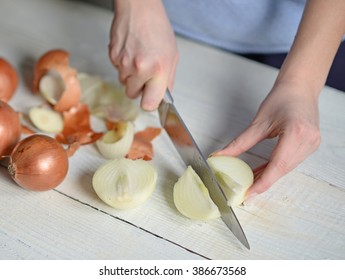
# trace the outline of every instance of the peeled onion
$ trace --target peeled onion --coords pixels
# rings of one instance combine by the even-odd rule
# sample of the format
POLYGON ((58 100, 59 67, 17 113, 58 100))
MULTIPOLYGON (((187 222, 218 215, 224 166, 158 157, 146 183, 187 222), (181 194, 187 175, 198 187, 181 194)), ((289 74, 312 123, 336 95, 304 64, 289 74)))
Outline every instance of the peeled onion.
POLYGON ((54 138, 44 135, 38 134, 34 134, 18 142, 14 148, 10 156, 10 160, 8 168, 10 175, 17 184, 24 188, 37 191, 44 191, 52 189, 58 186, 64 179, 68 171, 68 157, 63 147, 54 138))
POLYGON ((248 188, 253 184, 254 177, 253 172, 251 168, 246 162, 241 159, 236 157, 224 156, 214 156, 208 158, 207 161, 214 173, 224 193, 227 198, 228 205, 233 207, 238 206, 244 202, 248 188))
POLYGON ((13 148, 20 139, 21 131, 21 126, 20 119, 18 113, 14 111, 10 105, 5 102, 0 100, 0 156, 8 156, 11 152, 13 148))
POLYGON ((217 207, 210 197, 208 190, 200 178, 191 166, 188 166, 183 174, 175 184, 173 190, 173 197, 174 203, 178 211, 183 215, 191 219, 196 220, 205 220, 214 219, 220 217, 220 213, 217 207))
MULTIPOLYGON (((173 194, 174 203, 179 212, 190 219, 203 220, 218 218, 220 214, 219 210, 216 205, 212 200, 206 187, 198 175, 191 166, 188 166, 183 174, 174 185, 173 194)), ((232 207, 238 206, 244 201, 248 188, 252 185, 254 177, 253 172, 249 165, 239 158, 227 156, 214 156, 207 159, 210 167, 213 171, 227 199, 227 204, 232 207)))
POLYGON ((151 164, 146 161, 140 159, 138 160, 134 160, 123 158, 111 160, 105 163, 97 169, 93 176, 92 183, 94 189, 99 198, 108 205, 117 209, 129 209, 137 207, 146 201, 152 194, 157 182, 157 173, 151 164))
POLYGON ((14 67, 6 60, 0 57, 0 100, 4 101, 6 102, 10 100, 14 93, 18 85, 18 76, 16 71, 14 67))

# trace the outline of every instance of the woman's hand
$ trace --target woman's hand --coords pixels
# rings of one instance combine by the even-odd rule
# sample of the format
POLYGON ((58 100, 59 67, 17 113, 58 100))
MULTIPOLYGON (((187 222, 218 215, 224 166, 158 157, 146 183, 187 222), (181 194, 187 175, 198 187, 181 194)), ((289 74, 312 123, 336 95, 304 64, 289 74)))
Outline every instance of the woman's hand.
POLYGON ((318 99, 325 82, 334 57, 345 32, 345 0, 334 0, 331 5, 321 0, 309 0, 306 5, 302 19, 293 44, 279 72, 275 85, 261 105, 256 116, 248 128, 226 147, 214 154, 238 156, 266 138, 278 137, 278 141, 267 164, 257 175, 253 184, 248 192, 248 197, 265 191, 275 182, 294 168, 318 148, 320 141, 318 99))
POLYGON ((309 89, 299 85, 290 84, 278 81, 261 105, 254 119, 248 128, 223 149, 214 154, 221 155, 238 156, 263 140, 269 138, 278 137, 278 141, 266 166, 256 175, 255 180, 248 192, 248 197, 265 191, 280 178, 292 170, 317 149, 320 143, 319 119, 318 106, 318 94, 311 93, 309 89))
POLYGON ((168 19, 163 6, 160 0, 147 0, 143 1, 131 0, 115 0, 115 12, 110 35, 109 54, 111 60, 113 64, 118 71, 120 81, 125 87, 126 96, 133 98, 142 97, 141 102, 141 107, 145 110, 151 111, 157 108, 164 95, 166 88, 171 89, 173 85, 176 67, 178 60, 178 54, 175 36, 168 19))

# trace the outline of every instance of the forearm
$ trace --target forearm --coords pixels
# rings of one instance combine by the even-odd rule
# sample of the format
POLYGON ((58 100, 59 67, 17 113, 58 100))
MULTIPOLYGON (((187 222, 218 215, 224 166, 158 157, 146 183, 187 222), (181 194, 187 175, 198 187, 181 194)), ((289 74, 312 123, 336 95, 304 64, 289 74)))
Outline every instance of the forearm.
POLYGON ((317 0, 310 0, 307 4, 293 45, 284 63, 278 76, 277 83, 296 83, 308 88, 308 91, 318 95, 324 85, 326 79, 336 53, 345 31, 345 0, 335 0, 331 1, 317 0))
POLYGON ((164 13, 164 10, 163 5, 161 0, 143 0, 145 1, 139 0, 114 0, 114 7, 115 17, 118 16, 122 15, 123 16, 134 15, 138 17, 142 17, 140 15, 146 16, 147 12, 154 16, 155 12, 164 13))

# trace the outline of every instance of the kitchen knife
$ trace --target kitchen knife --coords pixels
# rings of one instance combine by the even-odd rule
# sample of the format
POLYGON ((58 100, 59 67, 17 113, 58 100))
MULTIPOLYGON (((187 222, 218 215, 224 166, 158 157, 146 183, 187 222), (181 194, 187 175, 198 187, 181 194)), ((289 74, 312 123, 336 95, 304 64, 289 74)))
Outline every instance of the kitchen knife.
POLYGON ((167 133, 185 164, 192 167, 202 180, 209 192, 211 198, 218 207, 223 221, 235 236, 246 248, 250 249, 249 243, 237 218, 232 208, 227 205, 227 200, 221 188, 207 162, 203 156, 195 141, 189 131, 179 114, 174 105, 172 97, 168 89, 165 94, 164 98, 159 106, 158 111, 161 124, 167 133))

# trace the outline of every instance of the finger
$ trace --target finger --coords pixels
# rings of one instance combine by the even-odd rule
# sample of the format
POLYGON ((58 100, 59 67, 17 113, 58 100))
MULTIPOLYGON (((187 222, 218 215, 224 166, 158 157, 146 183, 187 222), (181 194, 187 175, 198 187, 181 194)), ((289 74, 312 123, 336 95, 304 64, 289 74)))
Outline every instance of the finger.
POLYGON ((178 61, 178 55, 177 55, 171 69, 168 80, 168 85, 167 85, 169 90, 172 91, 175 78, 177 65, 178 61))
POLYGON ((254 182, 248 192, 251 193, 261 193, 267 190, 277 181, 282 177, 295 168, 298 164, 302 162, 303 158, 306 156, 305 153, 300 153, 301 147, 300 143, 296 141, 295 135, 282 134, 279 139, 277 145, 274 149, 272 153, 271 158, 265 168, 261 170, 256 172, 254 182))
POLYGON ((133 76, 129 76, 126 80, 124 86, 125 84, 125 93, 128 97, 133 99, 139 97, 142 93, 145 85, 146 79, 143 77, 133 76))
POLYGON ((124 85, 126 84, 128 77, 134 74, 133 66, 132 66, 130 58, 126 55, 121 55, 115 62, 115 66, 118 70, 118 75, 120 83, 124 85))
POLYGON ((156 109, 159 105, 159 104, 163 97, 167 87, 167 85, 166 81, 159 78, 153 78, 146 83, 144 88, 143 91, 141 103, 141 107, 145 110, 148 111, 152 111, 156 109))
POLYGON ((256 126, 251 125, 237 137, 228 144, 222 149, 215 152, 211 155, 219 155, 238 156, 244 152, 248 150, 266 138, 266 133, 264 129, 261 129, 256 126))

